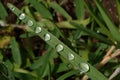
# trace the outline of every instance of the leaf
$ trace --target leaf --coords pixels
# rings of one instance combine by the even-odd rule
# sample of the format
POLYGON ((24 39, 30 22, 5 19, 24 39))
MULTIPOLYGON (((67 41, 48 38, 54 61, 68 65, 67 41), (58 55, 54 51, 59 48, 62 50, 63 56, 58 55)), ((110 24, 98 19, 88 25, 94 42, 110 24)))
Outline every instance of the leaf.
POLYGON ((35 77, 37 76, 31 76, 31 74, 29 74, 30 72, 28 74, 24 73, 14 72, 16 73, 14 73, 16 78, 18 79, 25 80, 39 80, 35 77))
POLYGON ((74 71, 70 71, 64 74, 57 79, 58 80, 64 80, 69 77, 76 74, 77 73, 79 73, 79 71, 73 70, 74 71))
POLYGON ((32 69, 36 69, 38 73, 39 76, 42 77, 47 75, 48 73, 48 69, 49 65, 48 67, 49 63, 51 57, 51 55, 52 57, 55 52, 50 46, 47 50, 47 52, 34 63, 32 64, 30 68, 32 69))
POLYGON ((110 41, 106 38, 96 33, 95 32, 88 29, 83 26, 78 24, 74 22, 72 22, 70 23, 79 29, 87 33, 88 33, 89 36, 94 37, 108 44, 112 44, 111 41, 110 41))
POLYGON ((21 68, 17 68, 19 69, 14 69, 14 71, 20 73, 30 75, 36 77, 36 74, 34 73, 21 68))
POLYGON ((21 63, 21 56, 20 52, 19 47, 14 37, 11 37, 10 44, 11 42, 12 55, 13 59, 17 65, 18 64, 20 67, 21 63))
MULTIPOLYGON (((72 29, 76 29, 76 27, 75 27, 68 22, 70 21, 63 21, 56 23, 59 28, 65 28, 72 29)), ((90 23, 90 18, 88 18, 84 20, 71 20, 79 24, 86 26, 90 23)))
POLYGON ((1 1, 0 2, 0 18, 4 20, 5 20, 8 15, 8 14, 3 5, 1 1))
POLYGON ((7 67, 3 62, 0 62, 0 79, 3 80, 9 80, 9 76, 8 78, 9 75, 7 67))
POLYGON ((3 60, 3 55, 1 49, 0 52, 0 61, 3 60))
MULTIPOLYGON (((35 33, 42 38, 49 46, 56 50, 56 52, 58 52, 60 56, 61 56, 72 65, 73 69, 79 70, 81 72, 79 69, 80 69, 81 66, 78 66, 82 63, 85 63, 89 68, 88 72, 84 73, 87 74, 90 78, 92 80, 102 80, 100 79, 104 80, 108 80, 103 74, 96 69, 90 64, 88 62, 84 61, 82 57, 81 57, 66 45, 62 42, 56 37, 45 29, 46 28, 40 27, 42 31, 39 33, 35 33), (45 41, 45 34, 49 34, 50 38, 50 40, 45 41), (73 59, 72 62, 70 58, 68 58, 69 55, 71 57, 71 55, 73 55, 72 57, 73 57, 75 58, 72 58, 73 59)), ((19 17, 19 14, 21 14, 21 11, 17 8, 11 4, 9 2, 8 5, 9 9, 10 9, 19 17), (15 8, 15 10, 12 10, 11 8, 15 8)), ((21 21, 25 23, 25 24, 30 20, 32 21, 34 25, 33 24, 32 29, 33 27, 35 28, 40 25, 36 24, 38 23, 36 22, 32 19, 30 17, 26 16, 26 18, 21 21)))
POLYGON ((68 20, 71 20, 72 19, 70 15, 59 5, 55 2, 52 2, 48 5, 51 7, 57 12, 58 12, 68 20))
POLYGON ((75 6, 76 10, 76 14, 78 19, 83 20, 85 15, 84 0, 75 0, 75 2, 76 8, 75 6))
POLYGON ((112 35, 116 41, 120 42, 120 37, 117 36, 120 35, 120 33, 116 27, 115 24, 113 24, 112 20, 111 20, 106 12, 103 7, 98 0, 94 0, 96 4, 96 5, 100 12, 104 20, 104 21, 109 29, 112 35))
POLYGON ((49 10, 41 3, 36 0, 29 0, 30 4, 32 4, 35 9, 45 18, 51 19, 52 21, 52 16, 49 10))
POLYGON ((94 13, 93 8, 90 3, 85 3, 85 5, 87 8, 92 17, 93 17, 102 30, 103 31, 105 32, 105 36, 106 34, 111 40, 112 36, 111 33, 109 31, 99 18, 98 18, 96 14, 94 13))
POLYGON ((6 60, 5 62, 5 66, 6 65, 8 69, 9 75, 10 80, 15 80, 14 76, 15 78, 14 73, 14 66, 10 60, 6 60))

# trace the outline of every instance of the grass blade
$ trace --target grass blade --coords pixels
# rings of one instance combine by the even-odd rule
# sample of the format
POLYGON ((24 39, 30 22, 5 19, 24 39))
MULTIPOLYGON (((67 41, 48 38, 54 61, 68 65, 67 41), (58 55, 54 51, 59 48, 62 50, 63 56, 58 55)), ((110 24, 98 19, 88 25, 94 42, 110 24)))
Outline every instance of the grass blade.
POLYGON ((80 73, 78 71, 74 70, 72 71, 70 71, 59 77, 57 80, 64 80, 69 77, 77 73, 80 73))
POLYGON ((106 27, 102 22, 102 21, 99 20, 96 15, 93 11, 93 9, 91 5, 89 4, 91 3, 85 3, 85 5, 91 15, 95 20, 97 23, 106 34, 108 37, 112 38, 112 35, 111 34, 106 27))
POLYGON ((120 35, 120 33, 116 27, 115 24, 114 25, 112 21, 107 14, 102 6, 98 0, 94 0, 96 4, 96 5, 100 12, 106 24, 112 35, 116 41, 120 42, 120 37, 117 36, 120 35))
MULTIPOLYGON (((81 57, 76 53, 72 50, 66 45, 62 42, 56 37, 45 29, 46 28, 40 27, 42 31, 41 32, 41 33, 36 35, 40 36, 43 40, 45 40, 45 34, 49 34, 50 38, 50 40, 46 41, 45 42, 51 46, 52 48, 56 50, 56 52, 58 52, 60 56, 64 57, 64 59, 66 59, 72 66, 73 67, 77 70, 79 70, 79 72, 81 72, 80 67, 81 69, 81 65, 79 64, 84 63, 89 67, 89 70, 84 74, 87 74, 90 78, 92 80, 108 80, 103 74, 96 69, 90 64, 88 62, 84 61, 82 57, 81 57), (74 60, 71 61, 68 57, 69 56, 71 56, 71 53, 74 57, 74 60)), ((20 16, 18 15, 22 13, 19 9, 12 5, 13 4, 8 3, 9 10, 10 8, 13 12, 14 13, 19 17, 20 16), (12 8, 15 8, 13 11, 12 8)), ((30 20, 32 21, 34 25, 31 25, 33 26, 29 28, 33 28, 33 27, 35 28, 40 25, 36 24, 38 23, 36 22, 32 19, 30 17, 26 16, 25 19, 22 20, 22 22, 26 23, 30 20)), ((84 68, 86 68, 85 66, 84 68)))
POLYGON ((85 15, 84 0, 75 0, 76 10, 76 14, 78 19, 83 20, 85 15))
MULTIPOLYGON (((117 9, 119 22, 120 22, 120 2, 119 0, 116 0, 117 9)), ((120 27, 120 23, 119 24, 119 29, 120 27)))
POLYGON ((20 52, 19 47, 14 37, 11 37, 11 42, 10 40, 11 44, 12 54, 14 60, 16 64, 21 65, 21 56, 20 52))
POLYGON ((48 5, 51 7, 56 11, 58 12, 68 20, 71 20, 72 19, 70 15, 59 5, 55 2, 52 2, 48 5))
POLYGON ((40 3, 36 0, 29 0, 30 4, 32 4, 35 9, 45 18, 47 18, 52 20, 52 16, 48 9, 41 3, 40 3))
POLYGON ((86 28, 83 28, 85 27, 74 22, 72 22, 70 23, 79 29, 87 33, 92 37, 94 37, 106 43, 111 44, 110 40, 109 42, 108 39, 92 31, 86 28))
POLYGON ((5 20, 5 19, 8 15, 8 14, 5 9, 1 1, 0 2, 0 18, 4 20, 5 20))

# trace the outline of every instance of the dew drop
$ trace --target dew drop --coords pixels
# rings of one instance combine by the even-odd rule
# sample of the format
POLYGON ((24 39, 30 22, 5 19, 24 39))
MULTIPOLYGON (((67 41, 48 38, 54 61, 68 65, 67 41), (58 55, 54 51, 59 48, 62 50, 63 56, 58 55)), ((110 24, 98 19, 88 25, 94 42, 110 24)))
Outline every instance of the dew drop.
POLYGON ((20 13, 19 19, 21 20, 25 19, 26 16, 23 12, 21 15, 20 13))
POLYGON ((82 74, 88 72, 89 70, 90 69, 88 64, 86 63, 81 63, 79 64, 80 74, 82 74))
POLYGON ((59 44, 56 46, 56 51, 59 52, 63 50, 63 48, 64 50, 63 45, 59 44))
POLYGON ((45 37, 45 41, 49 41, 50 39, 50 34, 46 34, 45 37))
POLYGON ((114 44, 117 45, 117 41, 115 41, 114 44))
POLYGON ((97 33, 100 33, 99 29, 98 31, 97 29, 97 33))
POLYGON ((33 21, 29 20, 28 20, 27 24, 28 26, 32 26, 33 25, 33 21))
POLYGON ((71 53, 68 54, 68 59, 69 61, 74 60, 75 56, 74 58, 74 55, 71 53))
POLYGON ((40 33, 42 29, 40 28, 42 27, 36 27, 35 32, 36 33, 40 33))

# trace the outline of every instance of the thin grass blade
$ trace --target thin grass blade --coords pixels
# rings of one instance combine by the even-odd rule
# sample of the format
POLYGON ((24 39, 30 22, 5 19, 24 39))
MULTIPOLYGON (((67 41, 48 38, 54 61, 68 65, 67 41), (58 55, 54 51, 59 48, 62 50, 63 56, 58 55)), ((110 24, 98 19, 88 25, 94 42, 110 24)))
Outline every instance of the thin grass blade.
POLYGON ((76 14, 78 19, 83 20, 85 15, 85 9, 84 4, 84 0, 75 0, 75 2, 76 8, 75 6, 76 10, 76 14))
POLYGON ((5 20, 5 19, 8 15, 8 14, 1 1, 0 2, 0 18, 4 20, 5 20))
POLYGON ((57 12, 58 12, 68 20, 71 20, 72 19, 70 15, 58 4, 56 2, 52 2, 48 5, 51 7, 57 12))
POLYGON ((19 47, 14 37, 11 37, 10 44, 11 42, 12 55, 13 58, 16 64, 18 64, 20 67, 21 63, 21 56, 20 52, 19 47))
POLYGON ((93 10, 92 6, 90 4, 85 2, 85 5, 91 15, 95 20, 101 28, 106 34, 108 37, 112 38, 112 35, 111 34, 106 27, 97 17, 93 10))
POLYGON ((35 9, 45 18, 51 19, 52 21, 52 16, 49 10, 41 3, 36 0, 29 0, 30 4, 32 4, 35 9))
POLYGON ((120 42, 120 37, 117 36, 120 35, 120 33, 113 22, 112 21, 109 17, 107 13, 106 12, 103 7, 98 0, 94 0, 96 4, 96 5, 98 8, 106 24, 110 31, 112 35, 116 41, 120 42))
POLYGON ((106 43, 111 44, 112 44, 111 41, 110 41, 106 38, 96 33, 95 32, 88 29, 83 26, 78 24, 74 22, 72 22, 70 23, 79 29, 87 33, 89 34, 87 35, 91 35, 89 36, 94 37, 106 43))

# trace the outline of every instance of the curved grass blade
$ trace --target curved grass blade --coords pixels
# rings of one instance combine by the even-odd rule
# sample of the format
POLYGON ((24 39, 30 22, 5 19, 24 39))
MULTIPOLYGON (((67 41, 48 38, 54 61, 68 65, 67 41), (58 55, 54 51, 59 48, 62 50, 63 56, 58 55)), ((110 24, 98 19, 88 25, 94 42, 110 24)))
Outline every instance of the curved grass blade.
POLYGON ((96 5, 100 12, 107 26, 111 33, 113 37, 116 41, 120 42, 120 37, 117 36, 120 35, 120 33, 113 22, 112 21, 107 14, 103 7, 98 0, 94 0, 96 4, 96 5))
POLYGON ((59 77, 57 80, 64 80, 69 77, 78 73, 80 73, 78 71, 74 70, 72 71, 70 71, 59 77))
MULTIPOLYGON (((58 23, 56 23, 59 28, 65 28, 72 29, 76 29, 76 27, 75 27, 68 22, 70 21, 62 21, 58 23)), ((77 23, 85 26, 89 24, 90 22, 90 18, 88 18, 84 20, 71 20, 77 23)))
POLYGON ((70 15, 59 5, 55 2, 51 2, 50 4, 49 2, 49 6, 53 8, 54 10, 58 12, 68 20, 71 20, 72 19, 70 15))

